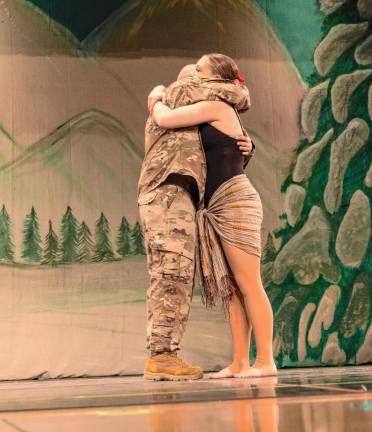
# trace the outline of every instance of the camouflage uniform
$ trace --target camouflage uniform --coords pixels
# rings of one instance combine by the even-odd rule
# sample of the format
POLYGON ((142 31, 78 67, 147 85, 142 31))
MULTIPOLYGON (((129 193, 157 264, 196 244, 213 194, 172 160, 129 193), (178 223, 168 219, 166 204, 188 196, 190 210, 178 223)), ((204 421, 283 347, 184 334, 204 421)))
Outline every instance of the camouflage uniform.
MULTIPOLYGON (((203 202, 206 174, 206 165, 204 152, 199 136, 198 127, 193 127, 165 130, 158 127, 150 117, 146 124, 145 136, 147 152, 143 162, 138 187, 138 201, 141 225, 143 229, 148 268, 150 276, 150 285, 147 296, 147 314, 148 318, 147 337, 147 347, 152 354, 169 351, 173 352, 178 349, 187 321, 192 293, 195 265, 195 243, 196 239, 195 206, 203 202), (193 182, 199 196, 193 201, 190 186, 193 182), (170 175, 183 181, 175 183, 168 180, 170 175)), ((228 81, 215 79, 202 79, 194 77, 178 81, 169 86, 166 91, 166 104, 172 109, 205 100, 221 100, 232 104, 240 111, 245 111, 250 107, 249 92, 245 86, 228 81)), ((253 152, 251 152, 245 163, 247 163, 253 152)))

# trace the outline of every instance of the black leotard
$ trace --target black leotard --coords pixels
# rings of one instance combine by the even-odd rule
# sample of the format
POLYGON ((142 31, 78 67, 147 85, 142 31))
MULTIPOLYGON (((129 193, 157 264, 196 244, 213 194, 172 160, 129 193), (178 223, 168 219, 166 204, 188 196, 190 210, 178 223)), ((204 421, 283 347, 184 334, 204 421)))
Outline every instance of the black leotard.
POLYGON ((222 183, 239 174, 244 174, 243 163, 244 165, 244 157, 236 143, 237 140, 217 129, 208 123, 202 123, 199 127, 202 143, 206 157, 207 173, 205 189, 204 205, 207 207, 210 199, 215 191, 222 183))

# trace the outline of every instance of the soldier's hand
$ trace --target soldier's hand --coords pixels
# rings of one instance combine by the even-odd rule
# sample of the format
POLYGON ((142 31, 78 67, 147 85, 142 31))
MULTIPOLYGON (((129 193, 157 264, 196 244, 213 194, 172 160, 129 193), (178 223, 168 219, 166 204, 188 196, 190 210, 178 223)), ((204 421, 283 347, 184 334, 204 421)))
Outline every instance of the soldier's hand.
POLYGON ((165 93, 165 86, 161 85, 155 86, 148 96, 148 102, 147 100, 148 109, 151 115, 153 108, 154 104, 158 101, 163 101, 163 100, 165 93))
POLYGON ((237 136, 237 144, 242 154, 242 155, 247 156, 250 154, 253 148, 252 142, 248 134, 246 133, 247 134, 237 136))

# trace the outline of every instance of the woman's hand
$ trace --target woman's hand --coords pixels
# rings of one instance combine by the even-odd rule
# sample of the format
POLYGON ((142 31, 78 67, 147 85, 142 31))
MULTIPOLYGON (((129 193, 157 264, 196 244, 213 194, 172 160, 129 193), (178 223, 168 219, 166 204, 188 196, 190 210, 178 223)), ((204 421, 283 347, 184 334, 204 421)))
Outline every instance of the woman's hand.
POLYGON ((163 100, 165 93, 165 86, 161 85, 155 86, 148 96, 148 100, 147 102, 149 113, 152 114, 153 107, 156 102, 159 101, 163 101, 163 100))
POLYGON ((239 149, 242 153, 242 155, 247 156, 252 152, 253 146, 251 139, 247 133, 246 132, 244 133, 246 134, 237 136, 237 144, 239 148, 239 149))

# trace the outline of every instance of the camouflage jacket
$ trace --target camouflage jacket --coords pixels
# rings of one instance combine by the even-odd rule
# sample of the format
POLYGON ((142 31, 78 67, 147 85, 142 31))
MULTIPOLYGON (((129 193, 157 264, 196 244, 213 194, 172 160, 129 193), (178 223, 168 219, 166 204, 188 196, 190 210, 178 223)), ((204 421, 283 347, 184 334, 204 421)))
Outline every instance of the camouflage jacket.
MULTIPOLYGON (((149 117, 146 124, 145 135, 145 147, 147 151, 142 164, 138 187, 138 203, 143 203, 153 195, 148 193, 152 191, 158 186, 165 181, 170 174, 178 174, 190 176, 196 180, 199 192, 199 204, 203 201, 206 177, 206 164, 204 151, 200 138, 198 126, 166 130, 162 129, 149 117)), ((234 106, 240 113, 250 109, 250 98, 248 88, 242 84, 220 79, 211 79, 195 77, 190 77, 173 83, 166 89, 165 98, 166 105, 172 109, 201 101, 212 100, 218 100, 226 102, 234 106)), ((246 158, 244 167, 254 152, 253 150, 246 158)))

